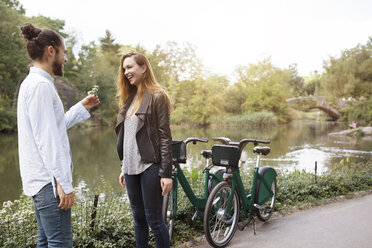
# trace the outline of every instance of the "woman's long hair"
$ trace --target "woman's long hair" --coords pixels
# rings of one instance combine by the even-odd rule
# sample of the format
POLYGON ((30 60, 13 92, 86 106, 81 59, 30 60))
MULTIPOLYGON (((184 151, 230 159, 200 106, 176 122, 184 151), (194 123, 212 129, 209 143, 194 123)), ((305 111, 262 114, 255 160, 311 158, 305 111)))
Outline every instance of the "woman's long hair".
POLYGON ((150 64, 147 58, 143 54, 139 53, 132 52, 126 54, 121 57, 120 64, 118 71, 117 82, 117 91, 116 96, 119 97, 119 116, 121 109, 128 97, 137 92, 138 96, 137 101, 134 103, 132 112, 128 116, 128 118, 135 113, 139 106, 142 98, 146 90, 151 94, 157 92, 161 92, 165 98, 169 109, 171 109, 171 105, 170 100, 166 92, 157 82, 150 64), (129 81, 124 74, 123 63, 125 59, 131 57, 132 57, 136 63, 140 66, 146 65, 146 69, 144 73, 143 79, 137 87, 135 85, 131 85, 129 81))

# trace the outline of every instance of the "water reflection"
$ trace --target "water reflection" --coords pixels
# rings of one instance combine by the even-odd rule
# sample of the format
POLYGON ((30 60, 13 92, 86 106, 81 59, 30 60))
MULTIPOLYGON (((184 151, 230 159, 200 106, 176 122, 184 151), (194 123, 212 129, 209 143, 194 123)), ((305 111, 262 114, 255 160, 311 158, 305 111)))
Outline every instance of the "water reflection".
MULTIPOLYGON (((347 157, 350 162, 368 160, 372 158, 372 139, 328 136, 328 132, 335 132, 347 128, 347 124, 323 122, 307 122, 302 121, 272 128, 233 128, 206 129, 198 128, 172 129, 173 139, 185 139, 189 137, 205 137, 210 139, 210 143, 199 143, 195 145, 190 144, 187 151, 188 160, 186 168, 204 168, 205 162, 199 152, 204 149, 210 149, 214 143, 210 138, 221 136, 229 137, 232 141, 238 141, 244 138, 267 139, 271 140, 271 153, 261 159, 261 166, 268 165, 282 171, 305 170, 313 173, 315 162, 318 162, 318 173, 323 173, 332 169, 333 164, 338 164, 347 157)), ((118 182, 120 166, 116 152, 116 140, 113 128, 93 129, 82 129, 76 128, 69 131, 69 136, 73 155, 74 171, 73 175, 74 185, 84 181, 90 189, 94 190, 102 186, 102 178, 110 183, 118 193, 121 189, 118 182)), ((17 199, 22 192, 18 161, 17 135, 0 135, 0 202, 17 199)), ((255 164, 255 155, 252 151, 253 145, 249 144, 242 154, 242 169, 249 171, 255 164)))

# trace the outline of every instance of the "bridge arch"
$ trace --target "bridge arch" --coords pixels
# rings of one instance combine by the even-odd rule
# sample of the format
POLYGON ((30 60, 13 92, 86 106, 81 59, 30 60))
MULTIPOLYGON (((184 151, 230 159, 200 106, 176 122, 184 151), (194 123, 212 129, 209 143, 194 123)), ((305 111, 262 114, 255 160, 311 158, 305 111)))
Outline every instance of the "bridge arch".
POLYGON ((301 97, 291 98, 287 99, 287 103, 292 107, 296 109, 303 110, 307 110, 315 108, 317 108, 321 110, 327 114, 335 121, 340 117, 340 113, 339 112, 336 108, 332 107, 324 96, 309 96, 305 97, 301 97))

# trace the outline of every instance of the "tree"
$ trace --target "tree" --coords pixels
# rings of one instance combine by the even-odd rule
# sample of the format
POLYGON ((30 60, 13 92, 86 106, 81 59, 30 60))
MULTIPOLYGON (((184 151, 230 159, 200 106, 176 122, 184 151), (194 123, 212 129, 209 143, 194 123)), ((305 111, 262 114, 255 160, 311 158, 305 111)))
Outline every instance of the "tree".
POLYGON ((0 45, 0 94, 5 98, 13 98, 18 85, 27 73, 27 66, 28 60, 24 43, 20 35, 20 31, 19 27, 25 20, 21 14, 23 10, 22 6, 17 5, 18 1, 0 1, 0 35, 2 38, 0 45), (11 6, 15 7, 17 9, 14 9, 6 5, 6 3, 11 6))
POLYGON ((212 116, 217 115, 223 111, 223 105, 226 102, 223 96, 224 90, 226 86, 227 79, 216 75, 212 75, 206 79, 200 77, 194 80, 178 82, 172 92, 174 92, 172 99, 174 110, 171 115, 173 123, 177 124, 190 123, 201 125, 206 125, 210 124, 211 118, 212 116))
POLYGON ((0 2, 4 3, 6 7, 7 7, 16 11, 20 14, 23 15, 25 14, 25 10, 18 0, 0 0, 0 2))
POLYGON ((288 107, 285 99, 292 94, 289 90, 289 83, 292 79, 293 72, 289 70, 283 70, 272 65, 270 57, 265 59, 256 64, 251 64, 248 66, 241 66, 237 68, 236 72, 239 82, 245 85, 245 99, 242 105, 242 111, 254 111, 252 112, 265 111, 272 112, 277 116, 279 121, 284 122, 288 120, 288 107))
POLYGON ((62 37, 67 38, 68 36, 68 34, 64 32, 65 22, 64 20, 56 19, 54 19, 47 17, 39 15, 40 16, 36 16, 28 18, 27 17, 27 22, 29 22, 38 27, 43 28, 47 28, 55 31, 59 33, 62 37))
POLYGON ((115 43, 115 39, 112 34, 109 30, 106 30, 105 32, 105 36, 100 38, 99 40, 101 44, 101 48, 103 52, 103 53, 107 53, 115 55, 118 55, 119 53, 120 45, 115 43))
POLYGON ((342 51, 340 57, 330 57, 328 61, 325 61, 324 66, 326 72, 322 81, 325 88, 324 94, 330 94, 338 98, 343 97, 350 97, 358 98, 363 96, 367 98, 372 94, 372 87, 370 87, 372 83, 372 38, 371 36, 365 45, 360 44, 353 48, 342 51))
POLYGON ((237 114, 241 113, 242 111, 242 106, 245 101, 247 97, 247 93, 246 95, 247 89, 246 90, 247 86, 242 82, 238 82, 228 87, 225 89, 224 96, 224 101, 223 108, 226 113, 237 114))
POLYGON ((69 35, 65 42, 66 42, 66 47, 67 51, 66 55, 68 60, 68 62, 64 64, 64 78, 72 82, 76 82, 77 78, 79 77, 79 73, 80 67, 78 57, 76 57, 73 51, 77 43, 75 36, 71 35, 69 35))
POLYGON ((195 53, 195 47, 188 43, 184 44, 181 46, 175 42, 167 42, 165 46, 157 45, 155 51, 154 49, 153 55, 157 57, 159 63, 155 66, 163 67, 166 72, 173 80, 178 82, 184 80, 190 80, 195 79, 199 75, 202 70, 202 66, 200 61, 197 57, 195 53))
POLYGON ((304 83, 304 79, 298 75, 297 68, 297 64, 293 64, 289 66, 289 70, 291 73, 291 78, 289 82, 288 81, 289 88, 291 92, 293 97, 295 97, 303 95, 305 92, 305 87, 304 89, 305 84, 304 83))

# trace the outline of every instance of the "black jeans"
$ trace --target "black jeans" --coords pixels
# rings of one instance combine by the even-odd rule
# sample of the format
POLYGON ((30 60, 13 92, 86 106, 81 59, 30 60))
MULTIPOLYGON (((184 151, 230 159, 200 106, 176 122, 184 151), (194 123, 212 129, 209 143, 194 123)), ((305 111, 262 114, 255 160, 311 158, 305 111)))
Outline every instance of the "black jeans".
POLYGON ((166 225, 162 217, 162 205, 163 197, 161 194, 160 178, 158 175, 159 168, 158 164, 154 164, 140 174, 136 175, 129 175, 125 174, 125 182, 130 202, 134 220, 136 247, 141 248, 148 247, 149 233, 149 225, 154 233, 155 242, 157 248, 166 248, 170 246, 169 233, 166 225))

